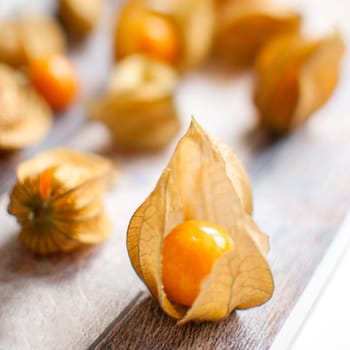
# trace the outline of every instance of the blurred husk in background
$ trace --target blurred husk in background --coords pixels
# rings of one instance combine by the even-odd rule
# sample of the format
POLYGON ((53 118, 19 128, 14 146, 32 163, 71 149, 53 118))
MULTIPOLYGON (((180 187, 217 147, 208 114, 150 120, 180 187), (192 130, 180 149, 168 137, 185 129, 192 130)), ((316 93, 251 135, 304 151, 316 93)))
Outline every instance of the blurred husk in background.
POLYGON ((284 33, 294 32, 298 30, 301 22, 301 17, 299 13, 290 8, 283 6, 276 1, 268 0, 233 0, 231 1, 216 1, 216 22, 214 46, 214 53, 216 57, 230 64, 236 68, 244 68, 252 66, 259 51, 265 43, 275 36, 284 33))
POLYGON ((58 13, 59 17, 69 32, 74 35, 78 37, 84 37, 88 35, 96 27, 101 16, 103 10, 104 0, 60 0, 58 7, 58 13))
POLYGON ((107 125, 111 131, 117 145, 123 149, 140 150, 147 150, 161 148, 168 144, 179 130, 179 121, 173 99, 174 93, 178 80, 178 76, 175 70, 168 64, 143 55, 132 55, 119 62, 113 70, 105 93, 95 102, 90 105, 90 113, 93 119, 101 121, 107 125))
POLYGON ((119 59, 133 53, 144 53, 167 61, 181 71, 196 67, 205 61, 209 54, 211 48, 215 22, 214 8, 212 0, 133 0, 125 3, 119 15, 116 28, 115 37, 116 42, 115 47, 115 57, 119 59), (156 42, 158 40, 163 47, 159 47, 155 48, 151 41, 156 42), (153 20, 154 28, 151 27, 153 15, 153 20), (150 25, 147 27, 147 17, 150 25))
POLYGON ((13 18, 0 20, 0 61, 18 67, 24 66, 31 60, 56 53, 62 53, 67 49, 66 39, 61 27, 55 19, 47 15, 39 14, 34 15, 23 15, 13 18))
POLYGON ((340 33, 336 32, 320 39, 310 39, 298 33, 280 36, 270 41, 259 54, 255 65, 257 81, 256 83, 254 100, 259 111, 260 121, 265 128, 274 134, 280 135, 289 132, 302 124, 319 108, 330 98, 337 84, 340 72, 340 62, 345 50, 345 45, 340 33))

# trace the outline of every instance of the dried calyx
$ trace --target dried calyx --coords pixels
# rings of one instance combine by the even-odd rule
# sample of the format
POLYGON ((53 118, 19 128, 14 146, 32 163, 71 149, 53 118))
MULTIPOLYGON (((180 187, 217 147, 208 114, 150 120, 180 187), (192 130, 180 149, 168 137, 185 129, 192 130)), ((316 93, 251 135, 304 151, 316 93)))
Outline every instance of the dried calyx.
POLYGON ((181 54, 176 66, 181 70, 185 70, 196 67, 205 61, 210 53, 212 45, 214 30, 215 16, 214 8, 212 0, 147 0, 148 5, 152 10, 169 19, 176 25, 180 34, 181 50, 181 54))
POLYGON ((225 145, 209 136, 194 120, 186 135, 180 140, 174 153, 153 191, 136 211, 130 221, 128 230, 127 245, 130 258, 135 270, 166 313, 184 323, 190 321, 215 321, 227 317, 233 309, 257 306, 267 301, 273 292, 273 279, 265 257, 269 249, 269 239, 255 224, 251 216, 252 205, 251 192, 248 177, 241 163, 232 151, 225 145), (191 306, 187 307, 177 303, 165 293, 162 275, 162 254, 165 237, 178 225, 189 220, 204 220, 210 222, 226 231, 232 239, 233 250, 229 246, 228 250, 217 258, 208 276, 204 279, 199 292, 191 306))
POLYGON ((33 59, 49 55, 55 53, 61 53, 65 51, 66 47, 66 42, 64 34, 57 22, 51 17, 40 15, 23 16, 12 19, 6 20, 0 22, 0 60, 11 65, 18 66, 25 65, 33 59))
POLYGON ((170 18, 163 16, 159 13, 152 10, 146 1, 134 0, 125 2, 121 9, 117 23, 115 33, 115 46, 114 50, 115 58, 119 60, 133 54, 143 54, 166 62, 173 65, 177 64, 181 54, 180 34, 175 24, 170 18))
POLYGON ((58 10, 60 18, 69 31, 74 34, 80 36, 84 36, 90 33, 96 26, 101 15, 103 6, 104 4, 104 0, 59 0, 59 8, 58 10))
POLYGON ((96 155, 82 153, 67 149, 54 149, 40 154, 33 158, 19 165, 17 169, 17 182, 12 191, 8 208, 9 213, 15 216, 21 227, 19 238, 25 246, 34 252, 43 255, 59 252, 64 252, 72 250, 80 246, 99 243, 108 237, 111 228, 110 221, 105 212, 102 196, 111 183, 114 172, 114 165, 108 160, 96 155))
POLYGON ((236 0, 234 1, 218 1, 216 5, 216 29, 214 51, 218 57, 239 68, 244 68, 252 65, 259 51, 269 40, 278 35, 297 31, 300 25, 301 19, 300 15, 295 11, 289 8, 282 6, 275 1, 269 0, 236 0))
POLYGON ((108 126, 111 131, 118 146, 125 149, 141 150, 159 148, 169 143, 176 134, 179 128, 179 122, 174 103, 174 91, 178 81, 177 74, 171 66, 152 58, 140 55, 133 55, 120 62, 113 71, 105 94, 90 107, 93 119, 100 120, 108 126))
POLYGON ((320 39, 311 39, 299 34, 284 35, 276 38, 267 44, 258 56, 256 63, 256 69, 257 81, 255 91, 255 102, 260 114, 260 120, 263 126, 274 134, 283 134, 292 130, 302 124, 319 108, 329 99, 335 89, 339 75, 340 64, 345 48, 344 41, 338 32, 320 39))
POLYGON ((44 100, 40 97, 30 85, 23 75, 5 64, 0 64, 0 150, 10 150, 22 148, 35 144, 42 140, 48 132, 52 122, 52 115, 51 111, 44 100))

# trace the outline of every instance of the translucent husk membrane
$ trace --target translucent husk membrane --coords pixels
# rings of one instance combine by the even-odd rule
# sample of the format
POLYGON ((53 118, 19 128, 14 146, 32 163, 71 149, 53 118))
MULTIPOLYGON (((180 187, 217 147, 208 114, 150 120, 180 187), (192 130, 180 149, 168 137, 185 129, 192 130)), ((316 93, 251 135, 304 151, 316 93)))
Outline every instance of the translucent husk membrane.
POLYGON ((227 317, 232 310, 237 308, 242 309, 260 305, 271 297, 273 290, 273 279, 265 256, 269 248, 269 241, 267 236, 258 229, 251 216, 252 206, 251 192, 248 177, 241 163, 229 147, 211 137, 193 120, 188 132, 179 142, 170 162, 161 175, 156 187, 134 214, 130 221, 127 238, 128 251, 134 269, 167 314, 179 320, 180 324, 190 321, 216 321, 227 317), (219 257, 215 263, 209 276, 205 278, 198 296, 190 309, 175 303, 165 295, 162 283, 162 248, 164 237, 178 224, 188 219, 206 220, 218 225, 227 230, 233 239, 233 249, 219 257))
POLYGON ((114 55, 117 61, 133 54, 144 54, 164 61, 175 66, 177 65, 180 58, 181 52, 180 33, 176 25, 172 19, 152 10, 147 1, 143 0, 132 0, 124 3, 120 10, 118 18, 116 23, 114 43, 114 55))
POLYGON ((0 150, 12 150, 26 147, 37 143, 43 139, 49 131, 52 121, 52 113, 45 101, 39 96, 22 74, 5 64, 0 64, 0 150))
POLYGON ((181 71, 198 66, 205 61, 209 54, 211 49, 214 31, 215 17, 214 7, 212 0, 147 0, 148 6, 155 11, 172 20, 177 26, 181 37, 182 49, 181 57, 177 65, 181 71))
POLYGON ((159 148, 168 144, 179 131, 179 121, 174 103, 174 91, 178 81, 178 77, 174 69, 167 64, 143 55, 133 55, 119 62, 113 71, 105 94, 97 101, 91 105, 90 111, 93 119, 100 120, 110 129, 116 144, 125 149, 141 150, 159 148))
POLYGON ((0 61, 16 66, 26 65, 31 60, 52 54, 65 52, 66 46, 66 42, 64 34, 58 23, 52 17, 41 15, 28 15, 26 16, 20 16, 13 19, 5 20, 0 21, 0 61))
POLYGON ((19 165, 17 169, 17 182, 11 193, 8 208, 9 213, 15 216, 21 227, 19 238, 25 246, 34 252, 43 255, 59 252, 70 251, 80 246, 99 243, 108 237, 111 227, 110 221, 105 212, 103 201, 103 194, 111 183, 114 172, 114 165, 108 160, 96 155, 86 154, 68 149, 60 148, 44 152, 19 165))
POLYGON ((337 84, 341 59, 344 53, 345 48, 343 40, 339 33, 335 32, 330 35, 320 39, 312 39, 306 38, 299 34, 284 35, 276 38, 266 45, 257 58, 256 65, 257 84, 255 90, 255 103, 259 111, 261 123, 274 134, 282 134, 294 129, 305 122, 308 118, 330 98, 337 84))
POLYGON ((217 2, 216 30, 214 50, 217 56, 239 68, 244 68, 253 64, 256 56, 265 43, 275 36, 284 33, 294 32, 298 30, 301 20, 300 15, 295 11, 289 8, 281 6, 277 1, 267 0, 236 0, 232 1, 227 1, 217 2))
POLYGON ((59 0, 59 15, 62 21, 67 28, 74 34, 80 36, 84 36, 91 32, 96 26, 101 15, 103 6, 104 4, 104 0, 59 0))

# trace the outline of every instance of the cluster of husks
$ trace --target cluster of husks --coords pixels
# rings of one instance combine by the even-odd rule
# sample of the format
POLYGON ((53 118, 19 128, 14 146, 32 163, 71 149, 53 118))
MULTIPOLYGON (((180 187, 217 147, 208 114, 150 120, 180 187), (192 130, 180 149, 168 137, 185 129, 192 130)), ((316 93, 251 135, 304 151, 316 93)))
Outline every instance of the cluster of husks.
POLYGON ((306 121, 311 114, 325 103, 331 95, 336 85, 340 61, 344 51, 344 43, 339 33, 315 40, 309 39, 300 33, 302 18, 298 12, 291 8, 282 5, 273 0, 219 0, 215 1, 155 0, 128 0, 121 10, 116 29, 115 57, 120 59, 136 53, 158 58, 173 66, 180 71, 197 66, 207 58, 212 50, 216 57, 225 61, 236 68, 255 67, 258 81, 254 93, 261 123, 267 130, 274 134, 282 134, 292 130, 306 121), (316 67, 324 65, 324 70, 316 67))
MULTIPOLYGON (((344 51, 344 43, 339 33, 317 40, 311 40, 300 34, 301 15, 288 8, 283 8, 268 0, 130 0, 122 8, 116 30, 116 57, 119 61, 113 70, 105 94, 91 106, 92 118, 103 122, 110 128, 117 144, 122 148, 143 150, 163 147, 174 137, 180 127, 174 104, 174 93, 178 80, 178 72, 197 66, 207 58, 215 38, 214 50, 217 56, 239 67, 254 66, 257 74, 255 101, 263 125, 275 134, 286 133, 301 124, 330 97, 337 83, 340 60, 344 51)), ((252 220, 252 199, 249 179, 240 161, 229 147, 214 139, 193 121, 186 135, 180 140, 174 153, 153 191, 133 215, 128 228, 127 247, 134 269, 167 314, 184 323, 190 321, 220 320, 228 316, 232 310, 260 305, 270 298, 274 287, 272 275, 265 257, 269 249, 269 239, 252 220), (166 295, 162 280, 162 251, 164 238, 174 227, 187 220, 205 220, 221 227, 229 233, 234 248, 221 255, 202 284, 200 292, 190 307, 177 304, 166 295)), ((32 251, 41 255, 74 249, 82 245, 98 243, 108 236, 110 226, 101 197, 110 184, 114 169, 111 162, 101 157, 63 149, 57 149, 45 152, 20 165, 17 170, 17 183, 12 190, 8 211, 15 216, 21 226, 20 239, 32 251)), ((19 74, 6 66, 0 65, 0 149, 22 148, 37 141, 46 133, 51 121, 49 108, 19 74)), ((59 27, 47 17, 33 17, 0 23, 0 60, 16 66, 24 65, 33 58, 65 50, 65 40, 59 27)), ((85 35, 96 25, 103 1, 61 0, 59 14, 70 30, 85 35)))
POLYGON ((112 72, 110 80, 105 94, 91 106, 92 117, 105 123, 111 130, 116 142, 121 148, 138 150, 159 148, 167 144, 176 134, 179 128, 179 122, 174 105, 173 94, 178 80, 177 75, 173 68, 167 64, 146 56, 138 55, 132 55, 119 62, 112 72))
POLYGON ((128 230, 127 247, 134 269, 167 314, 178 319, 181 324, 189 321, 216 321, 227 317, 234 308, 244 309, 262 304, 270 298, 273 291, 273 279, 265 257, 269 249, 269 239, 256 225, 251 217, 252 207, 250 184, 246 173, 240 161, 229 147, 213 139, 201 129, 194 120, 187 133, 180 141, 168 165, 162 174, 154 190, 136 211, 131 219, 128 230), (186 220, 205 220, 224 228, 231 236, 234 248, 224 254, 217 259, 211 271, 202 284, 201 290, 191 307, 180 305, 171 300, 165 293, 162 281, 162 253, 164 237, 175 227, 186 220))
POLYGON ((258 109, 261 123, 267 130, 274 134, 282 134, 290 131, 302 124, 310 117, 313 112, 324 104, 332 94, 337 82, 339 67, 344 50, 344 43, 339 33, 333 34, 320 39, 310 39, 300 33, 301 17, 294 9, 284 7, 272 0, 240 0, 228 1, 216 1, 217 20, 214 49, 216 56, 223 59, 238 68, 254 66, 256 71, 257 81, 255 92, 255 102, 258 109))
POLYGON ((23 75, 5 64, 0 64, 0 150, 6 150, 19 149, 36 143, 45 137, 51 125, 52 119, 52 115, 50 110, 46 103, 35 91, 23 75))
POLYGON ((59 252, 70 251, 80 246, 99 243, 107 237, 111 229, 110 221, 105 212, 102 196, 111 183, 114 171, 112 162, 96 155, 82 153, 66 149, 56 149, 42 153, 20 165, 17 169, 17 182, 12 191, 8 208, 9 213, 15 216, 21 227, 19 238, 25 246, 34 252, 43 255, 59 252))
POLYGON ((39 142, 46 136, 52 123, 52 111, 43 98, 38 94, 24 74, 30 62, 44 56, 64 52, 66 48, 66 42, 64 34, 57 22, 51 17, 43 15, 29 15, 25 16, 19 16, 8 20, 4 19, 0 21, 0 146, 0 150, 18 149, 30 146, 39 142), (23 70, 14 70, 18 68, 23 68, 23 70))
POLYGON ((122 6, 117 22, 115 33, 115 57, 118 63, 112 74, 114 82, 100 100, 92 109, 92 113, 95 118, 103 121, 111 130, 117 143, 124 148, 133 149, 143 149, 158 148, 166 145, 175 135, 180 127, 174 104, 174 93, 177 81, 177 73, 200 65, 209 56, 214 32, 215 18, 214 3, 210 0, 129 0, 122 6), (125 84, 128 79, 131 83, 125 84))

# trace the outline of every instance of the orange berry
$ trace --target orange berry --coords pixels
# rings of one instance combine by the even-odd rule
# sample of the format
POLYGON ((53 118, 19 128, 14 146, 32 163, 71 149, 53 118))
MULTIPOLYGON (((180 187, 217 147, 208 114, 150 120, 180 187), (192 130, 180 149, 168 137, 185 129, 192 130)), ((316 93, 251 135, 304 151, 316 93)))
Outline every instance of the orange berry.
POLYGON ((173 22, 169 19, 147 10, 131 6, 126 6, 122 12, 116 30, 116 58, 122 58, 131 54, 143 53, 170 63, 174 63, 178 60, 180 51, 179 34, 173 22))
POLYGON ((216 260, 224 253, 231 249, 233 245, 232 240, 228 232, 219 226, 206 221, 189 220, 175 227, 164 239, 162 269, 162 278, 165 292, 170 298, 176 302, 190 307, 193 303, 200 291, 201 285, 203 281, 209 274, 216 260))
POLYGON ((176 34, 170 22, 163 18, 159 16, 151 14, 146 14, 140 22, 140 32, 139 43, 141 51, 147 54, 149 54, 163 60, 173 62, 176 60, 178 51, 178 46, 176 34))
POLYGON ((36 89, 44 98, 53 109, 60 110, 68 107, 70 103, 72 103, 78 92, 78 76, 75 67, 68 57, 60 54, 56 54, 41 58, 30 61, 28 69, 32 83, 36 89))
POLYGON ((56 166, 53 166, 46 169, 40 174, 39 181, 39 190, 41 197, 44 201, 48 199, 50 196, 52 191, 53 181, 54 174, 57 168, 56 166))

